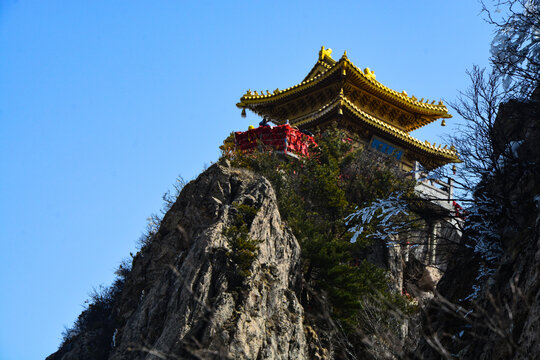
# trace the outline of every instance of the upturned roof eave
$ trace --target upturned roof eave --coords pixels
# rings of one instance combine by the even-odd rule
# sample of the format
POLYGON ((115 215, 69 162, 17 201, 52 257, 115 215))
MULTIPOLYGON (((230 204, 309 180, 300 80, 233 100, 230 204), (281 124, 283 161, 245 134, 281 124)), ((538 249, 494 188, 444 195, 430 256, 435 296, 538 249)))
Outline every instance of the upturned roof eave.
MULTIPOLYGON (((338 70, 343 68, 345 70, 352 69, 356 79, 369 90, 376 95, 389 102, 410 112, 426 116, 440 118, 452 118, 447 109, 442 103, 437 105, 421 102, 413 99, 404 92, 400 93, 385 86, 376 80, 373 75, 366 74, 353 64, 349 59, 344 56, 325 72, 312 78, 305 80, 300 83, 283 90, 277 90, 274 94, 260 95, 248 95, 248 93, 240 98, 241 101, 235 105, 241 108, 249 107, 249 105, 261 105, 265 103, 270 103, 293 95, 303 91, 316 85, 328 78, 338 70)), ((311 73, 320 61, 318 61, 309 73, 311 73)))
MULTIPOLYGON (((435 116, 429 118, 423 118, 423 122, 419 122, 413 123, 408 126, 406 126, 401 129, 405 132, 410 132, 416 130, 437 120, 439 118, 435 116)), ((240 108, 247 108, 257 114, 261 115, 265 115, 264 111, 257 110, 257 107, 267 104, 266 102, 264 103, 255 103, 247 105, 243 103, 237 103, 236 106, 240 108)), ((336 91, 335 96, 341 96, 348 101, 352 103, 346 96, 336 91)), ((292 120, 293 121, 299 121, 296 119, 292 120)), ((310 116, 309 114, 304 116, 310 116)), ((384 120, 383 123, 387 123, 384 120)), ((277 118, 273 120, 278 120, 277 118)), ((390 125, 393 126, 395 125, 390 125)))

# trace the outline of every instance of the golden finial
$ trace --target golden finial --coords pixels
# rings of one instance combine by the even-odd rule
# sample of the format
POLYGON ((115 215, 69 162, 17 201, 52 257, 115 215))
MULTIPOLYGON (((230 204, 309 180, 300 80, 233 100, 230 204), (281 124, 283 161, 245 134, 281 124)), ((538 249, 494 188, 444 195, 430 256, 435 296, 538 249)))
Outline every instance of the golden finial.
POLYGON ((247 90, 245 95, 250 96, 252 95, 252 93, 250 89, 247 90))
POLYGON ((441 123, 441 126, 446 126, 446 123, 444 119, 443 119, 441 123))
POLYGON ((270 90, 266 90, 266 95, 271 95, 269 91, 270 90))
POLYGON ((254 96, 258 96, 258 92, 255 90, 253 93, 254 96))
POLYGON ((279 88, 277 88, 274 90, 274 94, 278 94, 279 92, 279 88))
POLYGON ((408 96, 407 92, 404 90, 402 92, 403 95, 408 96))
POLYGON ((418 99, 413 95, 412 94, 411 98, 414 102, 415 101, 418 99))
POLYGON ((345 50, 342 56, 343 59, 347 59, 347 51, 345 50))
POLYGON ((438 104, 439 105, 443 105, 443 101, 441 99, 438 104))

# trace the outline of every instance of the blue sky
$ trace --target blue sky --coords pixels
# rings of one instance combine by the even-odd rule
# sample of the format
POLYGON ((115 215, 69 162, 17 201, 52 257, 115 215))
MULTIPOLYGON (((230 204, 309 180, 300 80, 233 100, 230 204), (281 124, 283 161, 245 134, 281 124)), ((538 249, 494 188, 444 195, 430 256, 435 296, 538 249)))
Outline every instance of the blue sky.
MULTIPOLYGON (((337 60, 346 49, 349 57, 359 68, 370 67, 384 85, 423 98, 451 100, 469 85, 465 71, 475 63, 486 67, 492 31, 479 15, 480 5, 472 0, 438 1, 357 1, 343 2, 309 1, 109 1, 0 0, 0 269, 2 288, 0 299, 0 359, 40 359, 55 351, 61 340, 61 331, 75 320, 92 287, 110 283, 121 260, 130 256, 151 212, 160 212, 162 194, 170 188, 178 174, 189 180, 219 157, 218 146, 232 130, 242 130, 259 121, 252 113, 244 120, 235 104, 246 89, 261 90, 289 87, 301 81, 315 62, 321 45, 332 48, 337 60)), ((444 129, 436 123, 414 133, 419 139, 439 142, 439 136, 460 121, 454 117, 444 129)))

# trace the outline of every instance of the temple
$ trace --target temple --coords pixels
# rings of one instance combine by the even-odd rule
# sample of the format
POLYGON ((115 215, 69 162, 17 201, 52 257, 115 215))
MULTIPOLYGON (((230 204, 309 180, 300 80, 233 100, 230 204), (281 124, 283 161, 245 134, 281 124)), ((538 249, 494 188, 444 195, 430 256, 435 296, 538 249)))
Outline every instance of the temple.
POLYGON ((346 53, 337 61, 331 57, 332 50, 322 47, 317 61, 302 82, 286 89, 262 92, 248 90, 237 104, 245 117, 246 108, 277 124, 289 123, 303 130, 319 128, 323 129, 335 121, 342 128, 357 134, 364 147, 383 152, 398 159, 403 170, 410 171, 416 168, 416 161, 429 170, 451 163, 460 162, 454 146, 450 147, 423 142, 411 136, 410 132, 441 118, 443 119, 451 117, 442 101, 431 101, 410 96, 404 91, 398 92, 387 87, 377 81, 374 72, 368 68, 361 70, 348 59, 346 53))

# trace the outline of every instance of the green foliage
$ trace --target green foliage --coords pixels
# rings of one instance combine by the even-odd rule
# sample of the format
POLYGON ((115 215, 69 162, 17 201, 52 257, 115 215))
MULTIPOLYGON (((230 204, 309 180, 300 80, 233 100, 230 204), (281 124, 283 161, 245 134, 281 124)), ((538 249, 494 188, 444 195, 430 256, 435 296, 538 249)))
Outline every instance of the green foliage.
MULTIPOLYGON (((311 149, 309 158, 291 159, 281 154, 277 154, 266 148, 259 152, 247 153, 232 151, 230 137, 222 148, 222 159, 227 159, 232 166, 250 169, 266 177, 272 184, 276 192, 281 216, 290 227, 301 245, 305 280, 315 289, 320 289, 327 293, 335 316, 349 331, 358 325, 358 314, 362 307, 361 299, 370 294, 377 293, 401 307, 400 295, 390 294, 386 272, 372 264, 360 259, 363 248, 368 244, 367 240, 350 243, 351 234, 348 230, 355 224, 348 224, 345 218, 352 213, 357 205, 367 204, 398 190, 405 193, 412 192, 413 183, 404 176, 393 159, 362 150, 350 135, 334 126, 315 137, 319 147, 311 149)), ((228 230, 228 237, 246 248, 250 244, 246 228, 236 225, 228 230)))
POLYGON ((231 261, 234 267, 235 283, 238 285, 242 283, 244 279, 251 275, 251 266, 258 254, 260 240, 252 239, 249 235, 249 226, 252 222, 258 210, 248 205, 235 203, 232 224, 222 232, 226 239, 230 250, 225 254, 231 261))
POLYGON ((377 292, 387 295, 387 280, 385 271, 378 267, 364 260, 356 264, 338 264, 334 266, 325 274, 323 283, 329 294, 334 308, 334 314, 348 330, 354 329, 358 325, 356 321, 358 312, 362 309, 361 299, 370 293, 377 292))

